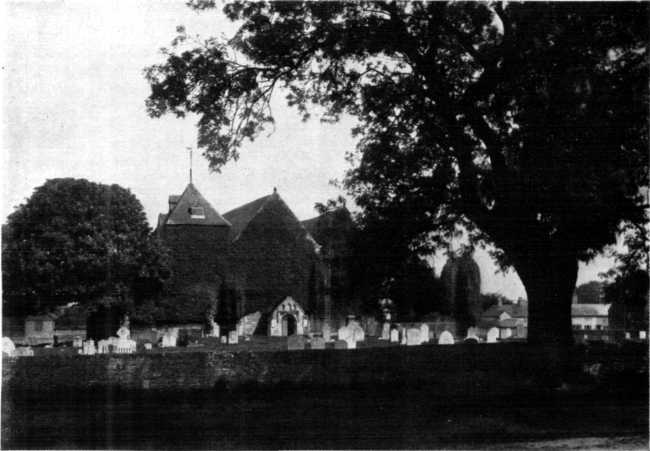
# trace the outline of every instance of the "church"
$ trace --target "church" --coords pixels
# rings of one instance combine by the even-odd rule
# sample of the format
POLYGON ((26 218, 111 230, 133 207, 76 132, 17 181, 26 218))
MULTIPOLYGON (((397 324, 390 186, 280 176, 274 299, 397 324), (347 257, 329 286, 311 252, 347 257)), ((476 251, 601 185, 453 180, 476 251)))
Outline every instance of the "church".
MULTIPOLYGON (((330 318, 332 301, 330 296, 331 272, 328 258, 324 258, 322 243, 317 242, 308 229, 319 222, 318 217, 301 223, 274 188, 272 193, 220 215, 190 181, 181 195, 169 195, 167 212, 159 215, 156 233, 169 250, 171 259, 172 278, 170 292, 180 293, 198 286, 211 286, 218 294, 217 316, 238 319, 258 311, 262 315, 255 333, 270 334, 272 316, 289 297, 295 304, 295 311, 301 311, 313 326, 330 318)), ((294 329, 284 327, 284 334, 290 334, 294 329)), ((297 323, 300 318, 289 318, 291 324, 297 323)))

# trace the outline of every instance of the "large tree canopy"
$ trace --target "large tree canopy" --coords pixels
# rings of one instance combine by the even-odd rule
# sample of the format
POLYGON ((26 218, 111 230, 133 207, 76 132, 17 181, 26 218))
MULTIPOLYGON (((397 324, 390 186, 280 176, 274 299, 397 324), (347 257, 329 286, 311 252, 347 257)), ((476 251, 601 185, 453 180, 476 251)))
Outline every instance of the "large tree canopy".
POLYGON ((71 302, 88 303, 106 295, 146 296, 157 291, 168 274, 165 253, 152 236, 141 204, 131 192, 117 185, 103 185, 80 179, 50 179, 35 191, 25 204, 21 205, 9 216, 2 250, 3 302, 4 314, 20 314, 41 313, 71 302))
MULTIPOLYGON (((270 100, 277 90, 307 118, 313 103, 325 108, 322 120, 337 120, 343 112, 357 118, 358 149, 349 156, 356 163, 344 182, 368 217, 389 219, 404 218, 398 232, 419 250, 448 237, 459 224, 465 227, 474 241, 496 244, 495 256, 503 265, 514 265, 528 292, 530 341, 571 342, 570 303, 576 279, 578 261, 587 259, 613 240, 622 222, 644 223, 640 186, 647 186, 648 36, 647 4, 504 3, 374 2, 272 3, 228 3, 223 10, 228 18, 242 25, 229 41, 212 38, 193 46, 182 28, 163 64, 149 67, 146 72, 152 90, 147 105, 151 116, 198 114, 199 144, 214 170, 236 157, 244 139, 253 139, 273 122, 270 100)), ((198 10, 216 7, 213 0, 193 0, 189 5, 198 10)))

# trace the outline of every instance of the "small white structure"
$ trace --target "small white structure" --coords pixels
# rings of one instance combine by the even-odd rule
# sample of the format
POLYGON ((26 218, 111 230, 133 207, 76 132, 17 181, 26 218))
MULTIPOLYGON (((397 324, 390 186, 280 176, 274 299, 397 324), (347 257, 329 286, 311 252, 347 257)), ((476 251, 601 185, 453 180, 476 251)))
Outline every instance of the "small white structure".
POLYGON ((406 345, 409 346, 414 346, 421 345, 422 341, 421 340, 420 328, 410 328, 406 330, 406 345))
POLYGON ((176 347, 177 345, 178 336, 179 332, 179 328, 174 327, 172 328, 167 328, 163 334, 161 344, 161 348, 172 347, 176 347))
POLYGON ((325 341, 326 342, 332 341, 331 340, 331 330, 330 325, 326 322, 325 322, 322 327, 322 336, 325 341))
POLYGON ((145 343, 144 345, 144 349, 148 351, 152 350, 152 344, 150 343, 145 343))
POLYGON ((117 334, 118 337, 114 344, 116 353, 124 354, 129 353, 134 353, 136 350, 136 342, 130 339, 130 331, 128 327, 128 318, 122 326, 118 329, 117 334))
POLYGON ((397 343, 399 342, 399 331, 396 329, 391 329, 390 334, 390 342, 397 343))
POLYGON ((99 354, 103 354, 110 353, 110 347, 112 343, 113 342, 109 339, 102 339, 97 342, 97 353, 99 354))
POLYGON ((443 345, 452 345, 455 343, 453 335, 448 331, 444 330, 440 335, 438 342, 438 344, 443 345))
POLYGON ((210 320, 209 318, 210 330, 208 334, 208 337, 214 337, 218 338, 220 335, 220 327, 218 323, 211 316, 210 320))
POLYGON ((496 343, 498 339, 499 335, 499 330, 497 327, 493 327, 488 330, 487 335, 487 343, 496 343))
POLYGON ((258 311, 251 314, 246 315, 239 320, 237 326, 238 335, 244 337, 248 337, 252 336, 257 328, 259 321, 261 317, 261 313, 258 311))
POLYGON ((287 297, 275 308, 271 314, 271 319, 269 323, 269 336, 279 336, 302 335, 308 330, 309 322, 303 308, 291 297, 287 297))
POLYGON ((401 326, 399 330, 400 334, 400 344, 402 345, 406 345, 407 343, 407 338, 406 334, 407 332, 406 328, 402 327, 401 326))
POLYGON ((420 326, 420 339, 421 343, 425 343, 429 342, 430 336, 430 329, 428 325, 429 324, 423 323, 420 326))
POLYGON ((2 352, 5 355, 12 357, 15 355, 15 346, 12 340, 8 337, 3 337, 3 341, 2 352))
POLYGON ((644 330, 640 330, 639 333, 639 339, 642 340, 646 340, 647 338, 647 332, 644 330))
POLYGON ((383 340, 390 340, 390 323, 386 322, 385 322, 382 327, 382 331, 380 339, 383 340))
POLYGON ((238 342, 238 331, 234 330, 236 331, 230 331, 228 335, 228 344, 237 344, 238 342))
POLYGON ((94 340, 90 339, 83 342, 82 350, 82 354, 85 355, 95 355, 97 352, 94 340))

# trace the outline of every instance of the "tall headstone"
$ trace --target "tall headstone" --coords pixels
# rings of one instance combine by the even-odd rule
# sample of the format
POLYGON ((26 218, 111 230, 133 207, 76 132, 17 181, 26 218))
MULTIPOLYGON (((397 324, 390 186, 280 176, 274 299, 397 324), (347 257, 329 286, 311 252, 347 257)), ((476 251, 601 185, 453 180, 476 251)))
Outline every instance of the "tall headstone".
POLYGON ((497 327, 493 327, 488 330, 487 335, 487 343, 496 343, 498 339, 499 335, 499 331, 497 327))
POLYGON ((429 341, 430 331, 428 324, 424 323, 422 323, 420 327, 420 339, 421 343, 426 343, 429 341))
POLYGON ((327 342, 329 342, 331 339, 331 330, 330 325, 326 322, 325 321, 322 327, 322 333, 323 339, 327 342))
POLYGON ((645 330, 640 330, 639 333, 639 339, 642 340, 646 340, 647 338, 647 334, 645 330))
POLYGON ((390 342, 395 343, 399 343, 399 331, 396 329, 391 329, 390 332, 390 342))
POLYGON ((230 331, 228 335, 228 344, 237 344, 238 342, 238 330, 232 330, 234 331, 230 331))
POLYGON ((421 344, 420 329, 418 328, 410 328, 406 330, 406 345, 409 346, 416 346, 421 344))
POLYGON ((247 315, 243 317, 239 320, 238 327, 239 335, 244 337, 248 336, 252 336, 257 328, 259 321, 261 317, 261 313, 258 311, 251 314, 247 315))
POLYGON ((440 335, 438 342, 438 344, 443 345, 452 345, 455 343, 453 335, 448 331, 444 330, 440 335))
POLYGON ((2 353, 9 356, 14 356, 15 352, 15 346, 12 340, 8 337, 3 337, 3 342, 2 353))
POLYGON ((384 322, 382 328, 382 333, 380 339, 383 340, 390 340, 390 323, 386 322, 384 322))
POLYGON ((400 344, 405 345, 407 344, 407 339, 406 332, 407 332, 406 328, 402 328, 404 327, 400 328, 400 344))
POLYGON ((76 348, 82 348, 83 346, 83 341, 82 337, 78 336, 75 336, 73 339, 73 347, 76 348))
POLYGON ((178 339, 179 329, 174 327, 175 328, 168 328, 163 334, 162 338, 161 347, 165 348, 168 347, 176 347, 178 339))

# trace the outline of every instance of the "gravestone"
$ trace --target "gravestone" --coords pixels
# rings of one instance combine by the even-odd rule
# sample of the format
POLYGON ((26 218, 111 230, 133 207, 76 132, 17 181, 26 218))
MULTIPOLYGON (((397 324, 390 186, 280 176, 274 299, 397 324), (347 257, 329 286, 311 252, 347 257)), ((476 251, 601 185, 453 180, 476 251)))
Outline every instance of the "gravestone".
POLYGON ((420 327, 420 339, 421 343, 426 343, 429 341, 430 331, 428 324, 424 323, 422 323, 420 327))
POLYGON ((325 322, 322 327, 322 333, 323 339, 327 342, 331 341, 331 329, 328 323, 326 322, 325 322))
POLYGON ((220 335, 220 327, 218 323, 212 318, 209 319, 210 325, 210 330, 208 334, 209 337, 219 337, 220 335))
POLYGON ((390 332, 390 342, 397 343, 399 342, 399 331, 396 329, 391 329, 390 332))
POLYGON ((406 345, 408 346, 412 346, 421 345, 420 329, 418 328, 410 328, 406 330, 406 345))
POLYGON ((245 316, 240 319, 238 323, 239 336, 252 336, 257 328, 259 321, 261 317, 261 313, 258 311, 251 314, 245 316))
POLYGON ((338 340, 334 341, 334 349, 347 349, 347 342, 343 340, 338 340))
POLYGON ((470 337, 466 337, 463 342, 469 344, 475 344, 479 343, 478 338, 474 336, 470 337))
POLYGON ((325 339, 321 337, 313 337, 310 342, 311 346, 311 349, 325 349, 325 339))
POLYGON ((478 343, 480 341, 478 335, 478 329, 475 327, 469 327, 467 331, 467 335, 465 339, 465 341, 470 340, 469 342, 474 342, 478 343))
POLYGON ((647 336, 647 334, 645 330, 640 330, 639 333, 639 339, 642 340, 646 340, 647 336))
POLYGON ((498 339, 499 335, 499 331, 497 327, 493 327, 488 330, 487 335, 487 343, 496 343, 498 339))
POLYGON ((91 339, 83 342, 82 353, 85 355, 95 355, 97 352, 94 340, 91 339))
POLYGON ((230 331, 228 335, 228 344, 237 344, 238 342, 238 331, 236 330, 232 331, 230 331))
POLYGON ((351 331, 352 336, 355 341, 364 341, 365 339, 365 332, 364 330, 359 323, 355 320, 351 320, 346 327, 351 331))
POLYGON ((228 340, 228 337, 225 335, 220 337, 220 340, 222 344, 227 344, 228 340))
POLYGON ((15 346, 12 340, 8 337, 3 337, 3 345, 2 350, 3 354, 5 354, 9 356, 14 356, 15 352, 15 346))
POLYGON ((179 330, 178 328, 170 328, 165 330, 162 337, 161 347, 165 348, 168 347, 176 347, 177 345, 179 330))
POLYGON ((301 335, 292 335, 287 338, 287 349, 290 350, 304 350, 306 346, 306 341, 307 341, 305 337, 301 335))
POLYGON ((455 343, 453 335, 449 332, 450 331, 444 330, 440 335, 438 342, 438 344, 443 345, 452 345, 455 343))
MULTIPOLYGON (((625 332, 625 338, 626 340, 630 340, 631 338, 631 333, 629 332, 625 332)), ((587 337, 587 335, 585 335, 585 340, 587 337)))
POLYGON ((99 340, 97 344, 97 353, 99 354, 103 354, 110 353, 112 345, 112 341, 109 339, 102 339, 104 340, 99 340))
POLYGON ((145 343, 144 346, 145 350, 152 350, 152 344, 150 343, 145 343))
POLYGON ((383 340, 390 340, 390 323, 386 322, 384 322, 382 328, 382 333, 380 339, 383 340))

